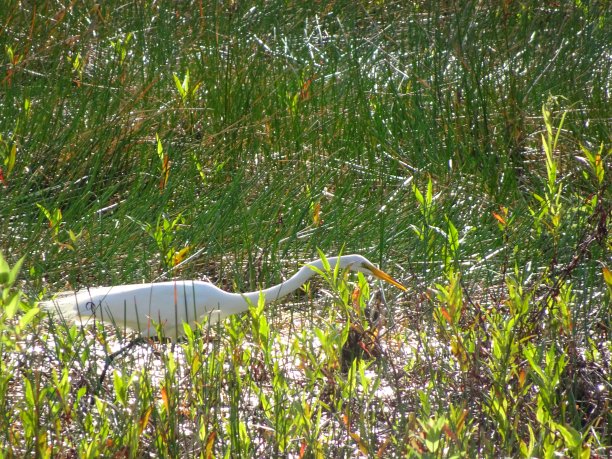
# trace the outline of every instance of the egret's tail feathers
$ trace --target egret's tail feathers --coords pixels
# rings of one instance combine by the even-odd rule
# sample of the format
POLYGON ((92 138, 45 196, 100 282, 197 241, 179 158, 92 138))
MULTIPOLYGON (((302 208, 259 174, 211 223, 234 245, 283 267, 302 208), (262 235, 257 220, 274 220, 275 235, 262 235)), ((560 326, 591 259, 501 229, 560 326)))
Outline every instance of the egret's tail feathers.
POLYGON ((39 303, 40 308, 51 315, 67 321, 75 321, 78 317, 77 299, 76 292, 62 292, 52 299, 39 303))

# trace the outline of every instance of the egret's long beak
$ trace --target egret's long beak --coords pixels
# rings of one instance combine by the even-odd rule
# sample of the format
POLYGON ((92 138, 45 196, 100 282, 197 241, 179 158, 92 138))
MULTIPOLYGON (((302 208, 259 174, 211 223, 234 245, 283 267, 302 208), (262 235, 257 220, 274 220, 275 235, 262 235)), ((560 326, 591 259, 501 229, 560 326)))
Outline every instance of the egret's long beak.
POLYGON ((391 284, 404 291, 407 291, 407 288, 383 271, 371 265, 366 266, 371 272, 374 276, 391 284))

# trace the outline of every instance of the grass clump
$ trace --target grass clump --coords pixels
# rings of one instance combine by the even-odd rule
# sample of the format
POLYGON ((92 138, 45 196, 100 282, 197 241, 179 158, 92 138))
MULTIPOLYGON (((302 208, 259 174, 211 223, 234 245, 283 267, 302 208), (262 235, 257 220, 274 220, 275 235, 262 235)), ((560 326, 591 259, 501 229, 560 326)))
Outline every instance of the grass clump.
POLYGON ((9 456, 179 456, 416 457, 420 456, 603 457, 610 453, 610 191, 609 12, 604 3, 476 2, 457 4, 417 2, 346 3, 228 2, 186 4, 108 1, 102 4, 7 4, 0 9, 0 194, 1 305, 0 448, 9 456), (135 348, 114 362, 102 385, 99 380, 107 358, 129 340, 123 333, 97 323, 83 329, 45 317, 33 301, 65 289, 207 276, 226 291, 254 290, 276 283, 319 252, 361 252, 410 287, 410 294, 385 294, 362 278, 327 272, 286 303, 252 311, 214 326, 204 323, 186 331, 185 341, 173 345, 156 342, 135 348))

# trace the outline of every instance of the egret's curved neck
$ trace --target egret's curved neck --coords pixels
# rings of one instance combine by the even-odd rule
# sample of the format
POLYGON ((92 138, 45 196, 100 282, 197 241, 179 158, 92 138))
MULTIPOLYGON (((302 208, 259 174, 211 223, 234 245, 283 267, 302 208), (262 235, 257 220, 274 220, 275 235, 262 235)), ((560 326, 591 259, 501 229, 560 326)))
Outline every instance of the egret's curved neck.
MULTIPOLYGON (((319 259, 303 266, 295 275, 278 285, 266 289, 259 292, 247 292, 240 295, 252 304, 257 305, 261 294, 264 297, 265 305, 282 298, 301 287, 305 282, 317 273, 312 267, 323 270, 323 262, 319 259)), ((332 257, 328 258, 329 267, 333 270, 340 257, 332 257)))

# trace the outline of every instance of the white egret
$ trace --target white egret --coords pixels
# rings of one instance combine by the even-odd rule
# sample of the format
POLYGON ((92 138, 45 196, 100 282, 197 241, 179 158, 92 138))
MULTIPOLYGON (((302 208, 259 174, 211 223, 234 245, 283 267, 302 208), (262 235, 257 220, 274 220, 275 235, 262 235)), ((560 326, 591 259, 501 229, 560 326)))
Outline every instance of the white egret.
MULTIPOLYGON (((185 280, 178 280, 155 283, 90 288, 76 292, 66 292, 59 294, 55 299, 41 303, 43 307, 68 319, 73 319, 82 323, 88 318, 93 316, 102 321, 112 323, 121 328, 125 327, 139 332, 141 336, 147 337, 158 335, 152 320, 161 325, 164 335, 173 338, 183 334, 183 322, 191 324, 207 315, 215 322, 232 314, 247 311, 250 304, 256 305, 262 294, 266 305, 281 298, 300 287, 319 270, 323 270, 323 261, 318 259, 303 266, 295 275, 278 285, 259 291, 243 293, 229 293, 208 282, 185 280)), ((332 271, 338 263, 340 269, 348 269, 377 277, 405 291, 404 286, 359 254, 327 258, 332 271)))

